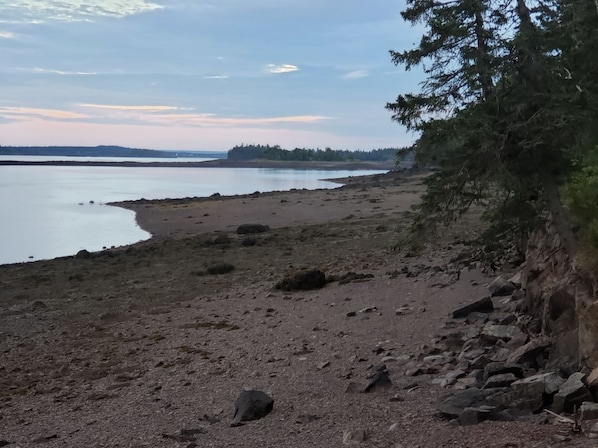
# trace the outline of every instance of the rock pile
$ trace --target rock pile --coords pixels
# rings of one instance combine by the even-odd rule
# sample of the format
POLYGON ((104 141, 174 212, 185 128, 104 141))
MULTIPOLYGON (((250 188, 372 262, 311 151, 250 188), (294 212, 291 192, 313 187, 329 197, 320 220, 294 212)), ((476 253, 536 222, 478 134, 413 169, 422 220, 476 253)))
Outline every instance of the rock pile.
POLYGON ((501 277, 489 285, 490 295, 454 311, 451 318, 432 342, 431 346, 424 346, 421 355, 406 363, 406 376, 432 375, 432 384, 455 391, 440 400, 438 410, 445 417, 456 420, 462 425, 476 424, 485 420, 513 420, 521 418, 532 418, 547 410, 543 415, 575 414, 570 420, 575 429, 581 429, 589 437, 598 437, 598 368, 591 372, 560 365, 557 359, 551 357, 553 345, 550 339, 539 335, 538 324, 532 317, 521 312, 523 295, 516 277, 511 281, 501 277))

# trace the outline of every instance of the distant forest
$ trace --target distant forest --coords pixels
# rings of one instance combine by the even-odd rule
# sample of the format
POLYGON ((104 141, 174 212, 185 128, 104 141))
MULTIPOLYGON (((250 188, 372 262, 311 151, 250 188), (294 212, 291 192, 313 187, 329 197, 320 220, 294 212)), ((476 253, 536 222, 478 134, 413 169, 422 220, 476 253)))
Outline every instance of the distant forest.
POLYGON ((317 149, 296 148, 292 150, 283 149, 278 145, 273 146, 267 145, 242 145, 234 147, 228 151, 227 159, 232 160, 250 160, 259 159, 289 161, 327 161, 331 162, 350 161, 397 161, 397 156, 398 148, 391 148, 377 149, 370 151, 366 151, 332 150, 331 148, 317 149))
POLYGON ((9 146, 0 146, 0 155, 22 155, 45 156, 63 156, 86 157, 145 157, 166 158, 189 157, 212 157, 221 158, 223 153, 211 152, 171 151, 129 148, 117 146, 107 146, 102 145, 93 147, 63 146, 25 146, 21 147, 9 146))

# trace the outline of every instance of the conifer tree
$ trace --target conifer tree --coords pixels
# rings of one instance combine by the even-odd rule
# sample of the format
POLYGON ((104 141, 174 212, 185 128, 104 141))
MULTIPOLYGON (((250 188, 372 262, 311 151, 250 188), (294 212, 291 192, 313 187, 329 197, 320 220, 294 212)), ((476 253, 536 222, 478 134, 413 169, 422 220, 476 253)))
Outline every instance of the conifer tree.
POLYGON ((524 236, 539 224, 549 210, 569 254, 574 256, 575 244, 572 231, 560 200, 559 187, 570 175, 580 141, 596 127, 596 107, 591 104, 596 98, 596 57, 590 61, 581 54, 595 51, 598 10, 592 0, 472 0, 460 1, 408 0, 403 18, 412 23, 423 23, 427 29, 417 48, 402 52, 391 52, 393 62, 408 69, 421 65, 426 76, 419 93, 400 94, 395 102, 386 104, 395 120, 421 136, 414 146, 419 158, 432 162, 439 170, 427 180, 428 187, 415 222, 415 230, 429 230, 435 223, 453 221, 476 203, 486 207, 494 236, 524 236))

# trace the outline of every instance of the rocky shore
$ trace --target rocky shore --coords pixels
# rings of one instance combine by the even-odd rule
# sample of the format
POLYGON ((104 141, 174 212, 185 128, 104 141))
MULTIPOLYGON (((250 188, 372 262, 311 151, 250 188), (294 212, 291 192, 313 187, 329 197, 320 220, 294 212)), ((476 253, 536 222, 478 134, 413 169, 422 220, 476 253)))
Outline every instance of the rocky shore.
MULTIPOLYGON (((516 267, 501 273, 487 272, 481 264, 465 262, 471 249, 465 242, 476 233, 477 217, 472 215, 423 252, 415 255, 397 246, 408 225, 411 208, 423 190, 420 177, 395 173, 354 180, 334 190, 274 192, 232 197, 191 198, 163 201, 136 201, 120 205, 136 211, 140 225, 154 235, 150 241, 124 248, 48 261, 0 266, 0 446, 177 447, 319 447, 323 446, 406 447, 592 447, 596 444, 573 425, 542 411, 542 405, 516 416, 509 403, 486 400, 488 392, 468 392, 470 400, 460 409, 446 397, 464 390, 488 391, 487 381, 498 375, 509 375, 510 384, 546 371, 545 351, 538 352, 528 364, 512 354, 537 337, 533 324, 517 307, 516 267), (254 390, 267 408, 254 420, 242 419, 249 399, 243 390, 254 390), (500 273, 514 287, 507 296, 488 289, 500 273), (493 411, 502 418, 488 418, 493 411)), ((571 403, 563 398, 563 418, 571 403)))

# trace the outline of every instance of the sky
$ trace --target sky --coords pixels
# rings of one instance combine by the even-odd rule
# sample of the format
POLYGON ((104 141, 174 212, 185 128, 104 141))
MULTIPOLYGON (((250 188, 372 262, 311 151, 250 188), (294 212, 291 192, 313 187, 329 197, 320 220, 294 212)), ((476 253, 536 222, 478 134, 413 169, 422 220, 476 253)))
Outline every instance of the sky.
POLYGON ((420 40, 420 34, 399 16, 405 0, 176 0, 0 0, 0 146, 68 145, 118 145, 139 148, 179 150, 227 150, 238 144, 268 144, 290 149, 297 147, 366 150, 409 145, 416 138, 392 120, 385 103, 394 101, 398 94, 417 90, 419 74, 405 71, 392 63, 389 50, 406 50, 420 40))

